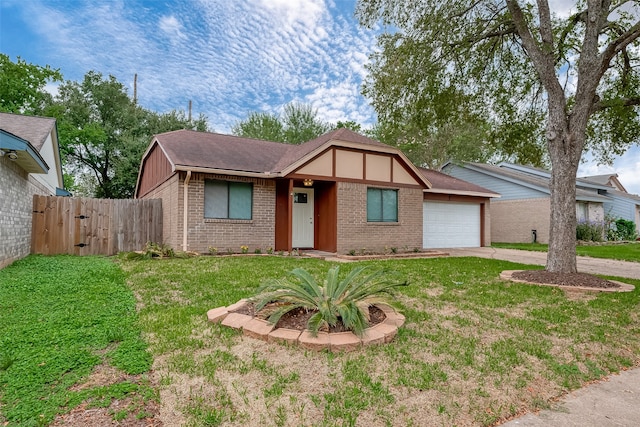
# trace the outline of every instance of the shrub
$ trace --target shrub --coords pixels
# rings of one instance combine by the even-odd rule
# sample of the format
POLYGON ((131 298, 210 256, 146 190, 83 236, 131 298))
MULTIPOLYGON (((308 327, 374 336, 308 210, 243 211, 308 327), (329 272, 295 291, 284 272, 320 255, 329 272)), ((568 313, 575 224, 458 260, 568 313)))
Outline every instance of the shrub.
POLYGON ((352 270, 341 281, 339 277, 339 265, 329 270, 323 283, 319 285, 312 275, 302 268, 293 269, 288 278, 267 282, 260 287, 256 296, 250 299, 256 306, 257 312, 270 302, 282 303, 267 319, 274 324, 285 314, 292 310, 300 308, 315 311, 308 321, 307 327, 314 336, 320 329, 335 326, 340 321, 348 329, 360 336, 368 325, 369 317, 368 307, 373 304, 387 301, 383 294, 391 295, 392 289, 399 286, 406 286, 406 282, 392 280, 389 273, 382 270, 373 270, 369 267, 358 267, 352 270))
POLYGON ((616 231, 617 237, 621 240, 629 240, 627 241, 635 240, 637 237, 636 227, 634 222, 620 218, 615 221, 616 231))
POLYGON ((131 260, 140 259, 163 258, 171 258, 176 257, 176 253, 170 245, 151 242, 147 242, 143 251, 137 252, 131 252, 127 254, 126 258, 131 260))
POLYGON ((578 222, 576 229, 576 236, 577 240, 588 241, 594 241, 598 242, 603 240, 604 236, 604 223, 602 222, 582 220, 578 222))

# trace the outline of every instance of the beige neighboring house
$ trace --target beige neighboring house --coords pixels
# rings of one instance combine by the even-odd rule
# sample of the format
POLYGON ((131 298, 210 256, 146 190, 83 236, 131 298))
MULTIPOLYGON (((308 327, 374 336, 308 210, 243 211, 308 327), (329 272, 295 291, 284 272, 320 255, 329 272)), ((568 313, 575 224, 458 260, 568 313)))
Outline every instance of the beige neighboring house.
MULTIPOLYGON (((500 194, 500 199, 493 202, 491 206, 491 241, 496 242, 525 243, 535 241, 548 244, 550 221, 550 172, 542 169, 503 162, 497 165, 477 163, 457 163, 449 162, 441 168, 444 173, 479 185, 500 194)), ((610 191, 614 189, 601 184, 588 182, 578 179, 576 183, 576 213, 579 221, 603 222, 606 212, 605 205, 612 202, 610 191)))
POLYGON ((33 195, 69 195, 64 189, 56 123, 55 118, 29 116, 5 113, 0 113, 0 268, 29 254, 31 247, 31 234, 33 203, 33 195))
POLYGON ((136 198, 159 198, 163 200, 164 242, 178 249, 205 252, 211 247, 223 252, 229 249, 236 252, 245 244, 252 253, 255 249, 285 251, 297 248, 343 253, 351 251, 381 251, 392 248, 422 248, 427 237, 423 233, 425 191, 435 188, 429 179, 396 148, 378 142, 346 129, 337 129, 299 146, 219 134, 182 130, 156 135, 143 156, 135 193, 136 198))

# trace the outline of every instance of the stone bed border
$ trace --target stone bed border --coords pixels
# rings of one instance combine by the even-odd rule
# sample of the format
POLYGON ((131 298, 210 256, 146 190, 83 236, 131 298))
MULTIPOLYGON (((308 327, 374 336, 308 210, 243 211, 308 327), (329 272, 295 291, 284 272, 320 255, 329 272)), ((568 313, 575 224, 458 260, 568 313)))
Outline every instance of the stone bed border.
POLYGON ((600 288, 581 286, 570 286, 554 284, 540 283, 535 283, 513 278, 512 275, 517 272, 526 270, 507 270, 500 273, 500 277, 501 279, 519 283, 534 285, 557 287, 567 291, 577 291, 584 292, 588 291, 595 292, 630 292, 634 290, 636 286, 617 281, 605 279, 621 286, 618 288, 600 288))
POLYGON ((235 312, 248 303, 247 299, 242 299, 234 304, 212 309, 207 312, 208 321, 221 324, 232 328, 242 330, 243 335, 271 343, 282 343, 299 346, 306 349, 318 351, 326 349, 333 352, 344 351, 354 351, 366 346, 388 343, 393 340, 398 330, 405 323, 405 316, 399 313, 389 305, 379 303, 374 305, 385 313, 386 317, 384 321, 365 330, 361 338, 350 332, 331 333, 319 332, 315 338, 308 329, 302 331, 284 328, 279 328, 265 320, 255 317, 235 312))

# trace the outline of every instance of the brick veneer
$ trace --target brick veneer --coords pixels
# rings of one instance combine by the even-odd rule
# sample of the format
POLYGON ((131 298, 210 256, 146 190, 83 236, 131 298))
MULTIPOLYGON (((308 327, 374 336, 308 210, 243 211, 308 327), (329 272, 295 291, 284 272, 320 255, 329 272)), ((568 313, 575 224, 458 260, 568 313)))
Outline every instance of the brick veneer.
POLYGON ((181 249, 181 241, 179 241, 178 222, 182 217, 178 201, 182 197, 182 193, 179 187, 179 177, 176 173, 166 181, 144 196, 143 198, 156 199, 162 199, 163 221, 163 242, 155 242, 158 243, 165 243, 176 249, 181 249))
MULTIPOLYGON (((275 182, 271 180, 203 174, 197 173, 192 175, 189 185, 188 216, 188 250, 206 253, 211 245, 221 251, 229 249, 238 252, 241 245, 247 245, 252 252, 257 248, 265 250, 269 247, 273 248, 275 237, 275 182), (204 219, 204 185, 205 179, 214 179, 249 182, 253 183, 253 199, 252 220, 244 220, 204 219)), ((178 234, 181 245, 182 239, 182 227, 183 219, 181 214, 178 221, 178 234)), ((183 202, 182 191, 184 187, 181 178, 179 203, 181 212, 183 202)))
POLYGON ((532 235, 531 230, 535 229, 537 232, 537 242, 542 243, 548 243, 549 237, 550 213, 550 198, 536 198, 523 200, 495 201, 491 202, 491 220, 493 225, 491 228, 491 241, 496 242, 527 243, 532 241, 532 235))
MULTIPOLYGON (((189 182, 188 215, 188 250, 206 253, 209 247, 216 247, 221 253, 229 249, 238 253, 241 245, 247 245, 252 253, 257 248, 264 250, 274 246, 275 234, 275 181, 271 180, 208 174, 193 173, 189 182), (204 179, 216 179, 249 182, 253 182, 253 220, 221 220, 204 218, 204 179)), ((423 195, 421 189, 407 188, 399 188, 399 223, 368 223, 366 219, 366 201, 368 185, 359 183, 338 182, 338 253, 347 253, 350 249, 381 251, 386 247, 409 248, 422 248, 422 205, 423 195)), ((182 250, 183 236, 183 197, 185 173, 175 175, 158 187, 144 196, 146 198, 159 198, 163 200, 164 242, 176 249, 182 250)))
POLYGON ((24 257, 30 253, 31 245, 33 199, 34 194, 43 195, 53 195, 46 187, 34 179, 25 171, 14 162, 10 161, 6 156, 1 156, 0 162, 0 269, 16 260, 24 257))
MULTIPOLYGON (((410 248, 422 248, 423 212, 423 191, 419 188, 398 188, 398 223, 367 223, 367 188, 373 185, 347 182, 338 182, 338 223, 337 227, 338 235, 338 253, 346 253, 350 250, 362 250, 383 251, 385 247, 410 248)), ((395 188, 375 185, 376 188, 395 188)))

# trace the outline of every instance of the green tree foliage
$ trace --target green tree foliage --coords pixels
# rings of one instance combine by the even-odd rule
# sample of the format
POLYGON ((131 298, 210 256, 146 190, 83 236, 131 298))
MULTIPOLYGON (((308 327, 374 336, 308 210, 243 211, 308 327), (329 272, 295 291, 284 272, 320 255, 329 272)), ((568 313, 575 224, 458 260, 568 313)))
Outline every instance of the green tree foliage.
POLYGON ((62 75, 58 69, 53 69, 48 65, 44 67, 27 63, 26 61, 18 57, 16 62, 12 62, 8 55, 0 54, 0 111, 14 113, 36 115, 42 114, 44 108, 51 100, 51 95, 45 91, 45 87, 48 82, 55 82, 62 81, 62 75))
POLYGON ((268 113, 256 112, 250 113, 247 119, 237 122, 232 128, 232 134, 239 136, 264 140, 297 144, 311 140, 327 132, 333 128, 331 124, 321 121, 317 116, 317 110, 315 110, 309 105, 295 102, 285 105, 282 116, 268 113))
POLYGON ((237 136, 252 138, 270 141, 284 142, 284 126, 279 117, 274 114, 262 112, 252 112, 245 120, 237 122, 232 128, 232 133, 237 136))
POLYGON ((67 81, 60 86, 58 93, 50 106, 46 109, 46 113, 57 118, 61 150, 65 159, 65 171, 77 177, 76 184, 81 183, 83 187, 93 190, 93 196, 107 198, 127 198, 132 196, 134 190, 141 157, 153 134, 183 128, 206 130, 206 117, 200 116, 196 121, 189 121, 182 112, 173 111, 166 114, 159 114, 145 109, 135 104, 128 94, 124 86, 113 76, 104 77, 101 73, 89 71, 81 82, 67 81))
MULTIPOLYGON (((640 132, 640 3, 624 1, 577 1, 570 16, 554 14, 545 0, 535 2, 508 0, 446 1, 359 0, 356 13, 364 25, 373 26, 379 22, 394 31, 385 32, 378 39, 380 49, 372 55, 364 91, 387 127, 405 127, 418 136, 408 136, 420 143, 429 135, 440 132, 447 123, 451 129, 477 129, 465 134, 476 138, 461 146, 488 145, 488 149, 519 162, 539 164, 547 157, 552 166, 550 243, 547 270, 557 272, 575 272, 575 180, 578 166, 584 150, 589 148, 604 161, 638 143, 640 132)), ((445 131, 440 141, 449 141, 445 131)))

